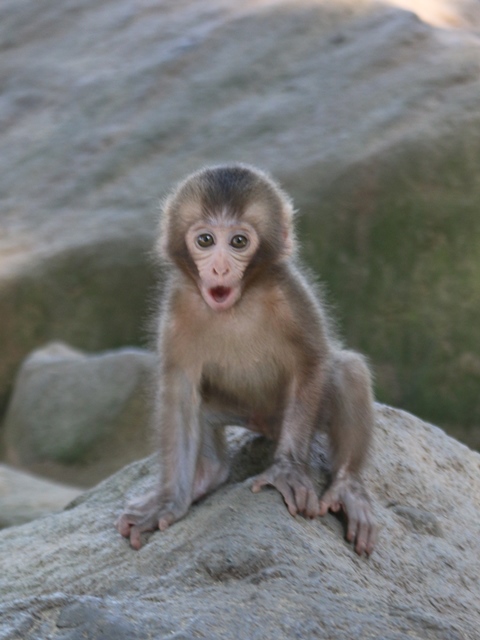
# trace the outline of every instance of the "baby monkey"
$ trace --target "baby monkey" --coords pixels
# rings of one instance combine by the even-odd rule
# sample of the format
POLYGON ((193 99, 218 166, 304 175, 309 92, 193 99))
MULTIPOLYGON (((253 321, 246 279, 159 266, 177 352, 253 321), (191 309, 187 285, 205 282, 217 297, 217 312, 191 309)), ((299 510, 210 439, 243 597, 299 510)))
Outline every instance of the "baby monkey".
POLYGON ((191 504, 223 483, 230 474, 222 427, 237 423, 276 441, 273 465, 253 480, 254 493, 269 484, 280 492, 290 513, 312 518, 343 509, 347 519, 347 537, 359 555, 372 552, 377 534, 369 499, 359 475, 369 449, 373 420, 373 402, 370 372, 362 356, 343 349, 330 334, 325 309, 299 268, 295 257, 294 212, 291 200, 268 175, 252 167, 238 164, 202 169, 181 182, 164 203, 158 251, 167 268, 167 282, 159 317, 158 346, 160 364, 155 421, 159 443, 161 475, 156 490, 129 504, 117 522, 117 528, 136 550, 142 546, 141 533, 158 529, 162 531, 186 514, 191 504), (331 450, 331 482, 319 501, 308 468, 312 436, 321 427, 327 429, 331 450))

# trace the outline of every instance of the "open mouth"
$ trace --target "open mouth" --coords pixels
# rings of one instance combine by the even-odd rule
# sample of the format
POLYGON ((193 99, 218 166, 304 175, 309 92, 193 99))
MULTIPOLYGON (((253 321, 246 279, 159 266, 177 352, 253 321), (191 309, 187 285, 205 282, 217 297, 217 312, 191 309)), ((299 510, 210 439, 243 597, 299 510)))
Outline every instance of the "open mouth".
POLYGON ((224 302, 229 296, 231 292, 231 288, 220 286, 209 289, 209 293, 215 302, 220 303, 224 302))

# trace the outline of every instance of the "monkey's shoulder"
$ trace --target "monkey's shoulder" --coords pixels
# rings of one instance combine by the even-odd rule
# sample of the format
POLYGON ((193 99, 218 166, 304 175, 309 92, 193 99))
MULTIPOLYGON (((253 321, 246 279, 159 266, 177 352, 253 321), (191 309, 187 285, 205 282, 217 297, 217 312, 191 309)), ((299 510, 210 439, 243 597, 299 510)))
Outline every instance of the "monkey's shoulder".
POLYGON ((289 264, 284 270, 280 272, 279 285, 284 306, 289 309, 291 324, 301 335, 315 337, 314 343, 318 342, 322 343, 333 337, 332 325, 324 298, 322 287, 308 271, 294 264, 289 264))

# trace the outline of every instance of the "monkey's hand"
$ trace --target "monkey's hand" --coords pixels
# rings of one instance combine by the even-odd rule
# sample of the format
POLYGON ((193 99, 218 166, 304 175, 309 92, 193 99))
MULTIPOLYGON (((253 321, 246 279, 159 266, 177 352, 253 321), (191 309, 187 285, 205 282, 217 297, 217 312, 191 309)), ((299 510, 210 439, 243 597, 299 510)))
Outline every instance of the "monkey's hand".
POLYGON ((127 505, 124 512, 120 515, 115 524, 121 535, 130 540, 130 545, 135 549, 140 549, 143 543, 142 538, 142 533, 151 532, 157 529, 163 531, 176 521, 185 515, 189 508, 189 504, 181 504, 172 500, 165 500, 159 491, 154 491, 140 498, 134 500, 127 505))
POLYGON ((356 553, 361 555, 365 552, 368 556, 372 553, 377 536, 377 527, 373 515, 370 500, 367 493, 360 480, 352 478, 349 474, 344 476, 336 478, 320 499, 320 516, 325 515, 328 511, 337 512, 343 509, 347 518, 347 532, 346 537, 349 542, 353 542, 356 553))
POLYGON ((255 477, 251 488, 254 493, 259 492, 263 486, 269 485, 274 487, 279 491, 283 498, 290 514, 294 516, 298 513, 310 518, 316 517, 319 513, 319 504, 317 495, 313 484, 304 467, 288 460, 280 460, 273 463, 273 465, 263 473, 255 477))

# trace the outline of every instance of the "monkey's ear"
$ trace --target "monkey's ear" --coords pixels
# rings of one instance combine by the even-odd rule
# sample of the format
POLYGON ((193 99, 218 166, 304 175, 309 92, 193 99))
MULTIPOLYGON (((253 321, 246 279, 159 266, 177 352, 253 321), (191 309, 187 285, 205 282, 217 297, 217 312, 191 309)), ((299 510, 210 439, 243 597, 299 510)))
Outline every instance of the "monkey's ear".
POLYGON ((170 217, 170 210, 172 199, 171 195, 160 202, 160 211, 161 213, 157 231, 157 240, 155 244, 155 252, 161 260, 168 260, 169 256, 170 217))
POLYGON ((283 253, 285 257, 291 257, 295 254, 296 250, 296 242, 292 228, 283 227, 282 231, 283 243, 283 253))
POLYGON ((283 246, 283 254, 287 259, 295 255, 297 251, 297 243, 294 222, 297 211, 294 208, 291 198, 285 192, 281 192, 284 200, 281 215, 281 222, 283 246))
POLYGON ((163 261, 168 259, 168 249, 167 251, 168 246, 167 235, 164 229, 160 231, 155 246, 155 252, 158 257, 163 261))

